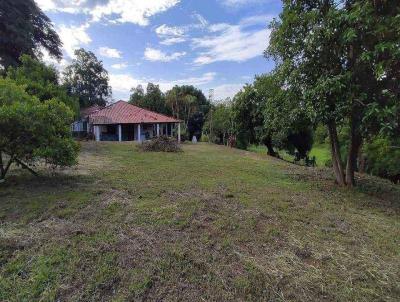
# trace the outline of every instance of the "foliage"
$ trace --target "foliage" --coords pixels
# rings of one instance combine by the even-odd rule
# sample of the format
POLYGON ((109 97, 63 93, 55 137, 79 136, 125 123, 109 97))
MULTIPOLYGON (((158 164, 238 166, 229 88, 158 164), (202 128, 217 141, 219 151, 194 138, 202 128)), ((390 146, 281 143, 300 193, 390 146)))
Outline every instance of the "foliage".
POLYGON ((293 2, 286 0, 280 18, 271 23, 272 31, 270 45, 266 54, 274 58, 279 65, 278 69, 285 80, 285 86, 296 92, 303 101, 309 117, 317 123, 322 123, 328 127, 332 151, 332 160, 337 182, 341 185, 354 185, 354 172, 356 168, 358 152, 363 140, 383 131, 392 134, 398 129, 398 108, 399 90, 397 84, 400 78, 399 65, 400 51, 398 47, 400 40, 400 32, 396 30, 400 25, 398 1, 370 1, 352 0, 311 2, 306 0, 293 2), (349 141, 346 159, 345 169, 340 155, 341 143, 337 134, 338 128, 343 125, 347 125, 349 130, 349 141))
POLYGON ((159 136, 161 137, 156 137, 148 141, 146 141, 139 145, 139 149, 142 151, 151 152, 178 152, 182 151, 180 145, 177 141, 176 139, 168 137, 169 136, 159 136))
POLYGON ((61 48, 62 43, 54 28, 50 20, 41 10, 37 5, 34 0, 2 0, 0 3, 0 35, 1 39, 0 48, 0 64, 6 68, 11 65, 16 65, 20 63, 21 54, 27 54, 33 57, 40 57, 42 53, 41 49, 46 50, 49 54, 57 59, 61 59, 62 55, 61 48))
MULTIPOLYGON (((200 112, 204 118, 210 109, 210 104, 202 92, 202 91, 190 85, 184 85, 182 86, 174 86, 171 90, 167 91, 166 96, 166 101, 167 105, 174 116, 179 119, 182 119, 187 128, 189 123, 189 119, 195 114, 200 112)), ((198 113, 196 118, 201 117, 198 113)), ((200 123, 204 123, 204 119, 203 121, 200 123)))
POLYGON ((232 103, 219 103, 218 105, 212 106, 207 116, 204 128, 204 132, 208 134, 212 142, 220 144, 225 144, 229 136, 233 134, 234 130, 234 122, 232 116, 232 103))
POLYGON ((203 127, 205 120, 203 112, 198 111, 191 115, 188 121, 187 130, 189 136, 188 139, 191 140, 195 135, 197 139, 197 141, 201 140, 202 132, 203 127))
POLYGON ((374 175, 390 179, 393 181, 400 181, 400 141, 399 139, 392 141, 386 137, 377 137, 369 143, 364 146, 364 150, 367 162, 366 167, 366 171, 374 175))
POLYGON ((78 97, 81 108, 91 106, 96 104, 100 106, 105 106, 110 96, 111 98, 111 87, 108 85, 109 81, 108 71, 103 66, 102 61, 99 61, 93 52, 85 50, 82 48, 75 50, 75 58, 69 66, 67 66, 64 72, 64 81, 69 93, 74 96, 78 97))
POLYGON ((135 88, 131 88, 131 94, 129 102, 131 104, 157 112, 163 114, 170 114, 170 111, 166 104, 165 99, 165 95, 160 89, 158 85, 152 83, 148 83, 145 94, 143 88, 140 84, 135 88))
POLYGON ((11 66, 7 71, 7 77, 15 81, 18 85, 22 85, 25 87, 25 91, 30 95, 35 96, 41 101, 48 100, 54 98, 62 102, 66 105, 77 115, 79 108, 79 104, 77 99, 68 95, 65 87, 60 85, 59 75, 55 67, 47 65, 27 55, 23 55, 20 59, 21 65, 15 68, 11 66))
POLYGON ((319 124, 316 128, 314 132, 314 139, 315 143, 320 144, 325 144, 328 138, 328 132, 325 125, 319 124))
POLYGON ((263 126, 263 121, 261 105, 260 100, 257 96, 254 87, 251 85, 245 85, 241 91, 237 93, 233 99, 232 110, 232 115, 235 127, 235 131, 237 135, 236 142, 237 140, 237 146, 242 149, 246 148, 248 144, 252 144, 257 142, 257 135, 256 130, 263 126))
POLYGON ((0 79, 0 165, 1 177, 3 180, 13 162, 20 164, 24 162, 29 165, 33 165, 40 160, 54 167, 59 166, 69 166, 75 164, 78 151, 78 144, 71 138, 70 124, 73 119, 72 111, 63 103, 55 99, 47 100, 42 102, 35 97, 28 94, 23 87, 9 79, 0 79), (2 154, 6 154, 9 158, 8 162, 4 166, 2 154))
POLYGON ((305 158, 312 147, 312 123, 310 119, 307 115, 302 100, 294 90, 285 87, 284 82, 278 72, 275 72, 257 77, 252 85, 247 84, 234 98, 232 107, 234 123, 236 130, 237 146, 240 148, 246 148, 248 144, 263 144, 267 147, 269 155, 277 155, 273 148, 284 149, 288 151, 292 154, 297 150, 301 158, 305 158))

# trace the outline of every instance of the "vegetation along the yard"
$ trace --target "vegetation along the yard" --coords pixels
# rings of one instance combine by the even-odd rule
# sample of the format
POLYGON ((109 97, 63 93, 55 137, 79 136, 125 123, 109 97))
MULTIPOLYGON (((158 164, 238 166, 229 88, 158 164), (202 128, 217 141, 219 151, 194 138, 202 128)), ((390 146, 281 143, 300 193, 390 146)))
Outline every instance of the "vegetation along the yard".
POLYGON ((209 144, 184 145, 181 153, 140 152, 135 144, 83 143, 78 166, 50 176, 38 169, 42 176, 36 178, 26 171, 15 168, 0 189, 0 297, 1 301, 219 301, 236 300, 247 301, 397 301, 400 297, 400 253, 399 187, 387 181, 367 176, 358 177, 358 187, 350 189, 335 187, 331 170, 297 166, 260 154, 209 144))

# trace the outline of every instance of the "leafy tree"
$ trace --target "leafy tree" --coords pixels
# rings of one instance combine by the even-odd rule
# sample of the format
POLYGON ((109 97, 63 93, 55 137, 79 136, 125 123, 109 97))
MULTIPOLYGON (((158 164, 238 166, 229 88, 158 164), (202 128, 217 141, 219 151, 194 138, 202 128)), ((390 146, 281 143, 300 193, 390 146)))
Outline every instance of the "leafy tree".
POLYGON ((208 134, 210 138, 210 141, 220 144, 225 144, 229 136, 229 135, 233 134, 234 130, 234 122, 232 116, 232 103, 221 103, 211 107, 204 126, 205 130, 204 132, 208 134))
POLYGON ((77 99, 68 95, 67 93, 67 89, 59 84, 59 75, 55 67, 47 65, 27 55, 23 55, 20 60, 21 64, 18 68, 10 67, 7 71, 7 77, 15 81, 19 85, 24 85, 26 91, 29 95, 36 96, 41 101, 48 100, 54 98, 64 103, 65 103, 76 115, 79 109, 79 103, 77 99))
POLYGON ((386 137, 379 136, 364 146, 364 151, 366 158, 366 171, 374 175, 390 179, 394 182, 400 182, 400 140, 391 140, 386 137))
POLYGON ((108 84, 109 78, 107 70, 103 67, 103 63, 97 59, 94 53, 85 50, 83 48, 75 50, 75 55, 76 57, 69 66, 67 66, 64 72, 64 81, 69 93, 74 96, 78 97, 81 108, 91 106, 96 104, 100 106, 105 106, 112 93, 111 88, 108 84))
POLYGON ((240 92, 237 93, 233 99, 232 110, 233 118, 235 125, 236 129, 235 129, 237 140, 237 147, 242 149, 246 149, 249 144, 259 143, 256 132, 258 128, 263 126, 263 119, 260 101, 257 97, 256 92, 253 85, 246 84, 240 92))
POLYGON ((20 63, 21 55, 26 54, 36 57, 41 55, 41 49, 45 49, 49 54, 57 59, 62 59, 61 47, 62 43, 53 26, 50 20, 40 9, 37 5, 34 0, 2 0, 0 3, 0 64, 7 68, 11 65, 16 65, 20 63))
POLYGON ((187 126, 187 130, 190 140, 195 135, 198 141, 201 139, 203 126, 205 121, 205 118, 203 112, 197 111, 189 118, 187 126))
POLYGON ((317 123, 321 123, 327 126, 332 150, 332 162, 338 184, 354 186, 354 173, 361 144, 383 129, 395 128, 388 120, 384 121, 377 119, 384 111, 390 111, 392 115, 398 113, 399 88, 398 83, 400 76, 399 62, 400 52, 398 46, 400 41, 399 22, 398 16, 400 7, 397 1, 332 0, 318 1, 293 1, 285 0, 280 20, 276 20, 271 24, 272 32, 270 44, 266 54, 275 58, 288 86, 300 94, 310 117, 317 123), (341 142, 338 136, 338 128, 348 124, 349 138, 345 167, 341 157, 341 142))
POLYGON ((132 88, 131 90, 131 94, 129 99, 129 103, 133 105, 141 106, 141 105, 143 102, 145 95, 144 90, 142 85, 138 85, 136 88, 132 88))
POLYGON ((36 173, 29 167, 40 161, 44 161, 45 163, 54 167, 59 166, 69 166, 75 164, 78 150, 78 146, 71 136, 70 125, 73 115, 71 110, 64 104, 55 99, 53 99, 42 102, 35 97, 28 94, 23 87, 10 79, 0 79, 0 179, 3 181, 11 165, 15 163, 29 169, 31 172, 36 173), (5 154, 8 159, 6 162, 5 154))
POLYGON ((165 95, 160 89, 158 85, 152 83, 148 83, 145 94, 142 85, 138 85, 136 88, 132 88, 131 91, 132 92, 130 98, 129 103, 144 108, 163 114, 170 114, 170 111, 166 104, 165 99, 165 95))
POLYGON ((202 92, 202 91, 190 85, 185 85, 181 86, 174 86, 171 90, 167 91, 166 96, 166 102, 172 113, 176 118, 183 119, 187 126, 190 118, 194 113, 201 112, 203 115, 203 117, 206 116, 210 108, 210 104, 202 92))

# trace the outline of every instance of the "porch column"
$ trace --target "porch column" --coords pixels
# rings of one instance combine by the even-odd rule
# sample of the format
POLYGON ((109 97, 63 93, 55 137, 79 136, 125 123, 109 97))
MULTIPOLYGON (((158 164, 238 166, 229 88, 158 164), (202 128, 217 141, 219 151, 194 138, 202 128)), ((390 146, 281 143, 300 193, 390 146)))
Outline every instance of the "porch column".
POLYGON ((121 124, 118 124, 118 139, 120 143, 122 140, 122 128, 121 124))
POLYGON ((138 141, 141 142, 141 124, 138 124, 138 141))
POLYGON ((178 143, 182 142, 181 141, 181 132, 180 123, 178 123, 178 143))
POLYGON ((95 139, 96 141, 100 141, 100 129, 98 125, 95 125, 94 127, 94 131, 95 139))
POLYGON ((160 125, 158 124, 156 125, 157 131, 157 137, 161 136, 160 135, 160 125))

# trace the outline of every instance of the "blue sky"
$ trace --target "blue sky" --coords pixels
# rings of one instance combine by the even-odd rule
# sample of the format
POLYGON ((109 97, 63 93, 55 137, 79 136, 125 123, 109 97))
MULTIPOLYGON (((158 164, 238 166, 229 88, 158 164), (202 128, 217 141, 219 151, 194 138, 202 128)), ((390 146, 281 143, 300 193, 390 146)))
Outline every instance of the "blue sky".
MULTIPOLYGON (((35 0, 54 23, 63 43, 64 59, 59 63, 60 69, 72 59, 74 49, 81 47, 93 51, 104 64, 109 73, 114 99, 128 100, 130 89, 140 84, 145 86, 148 81, 158 84, 164 92, 175 85, 191 84, 201 89, 207 95, 210 88, 214 88, 216 100, 232 97, 245 83, 251 82, 255 75, 270 71, 274 64, 263 57, 262 52, 268 46, 269 36, 268 23, 280 13, 282 3, 278 0, 35 0)), ((44 59, 51 62, 46 54, 44 59)))

